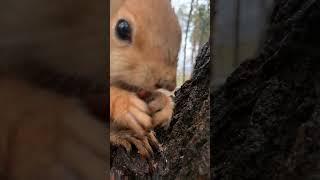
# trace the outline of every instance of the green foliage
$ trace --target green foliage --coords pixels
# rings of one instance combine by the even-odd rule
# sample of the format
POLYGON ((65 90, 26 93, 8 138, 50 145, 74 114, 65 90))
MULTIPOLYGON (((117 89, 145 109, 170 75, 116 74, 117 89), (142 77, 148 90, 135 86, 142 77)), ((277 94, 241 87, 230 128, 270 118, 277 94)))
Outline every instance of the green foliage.
MULTIPOLYGON (((187 53, 186 63, 188 67, 192 67, 199 49, 209 38, 210 34, 210 0, 194 0, 193 6, 193 10, 190 19, 189 18, 190 5, 191 1, 179 5, 175 7, 177 15, 179 19, 183 34, 183 39, 184 39, 188 22, 190 22, 190 27, 188 32, 188 36, 187 43, 188 44, 187 53)), ((178 68, 177 83, 182 85, 183 81, 182 74, 186 74, 186 81, 191 73, 189 68, 185 70, 188 71, 183 73, 183 68, 178 68)), ((183 63, 184 59, 181 58, 179 64, 183 63)), ((185 52, 180 51, 181 54, 185 52)))
MULTIPOLYGON (((210 35, 210 1, 208 0, 196 0, 196 1, 193 5, 193 10, 194 8, 191 18, 191 38, 189 38, 190 44, 191 42, 193 47, 195 44, 195 46, 204 44, 208 39, 210 35)), ((190 8, 187 4, 183 4, 178 8, 177 13, 178 16, 183 30, 185 30, 186 23, 188 20, 188 9, 190 8)))

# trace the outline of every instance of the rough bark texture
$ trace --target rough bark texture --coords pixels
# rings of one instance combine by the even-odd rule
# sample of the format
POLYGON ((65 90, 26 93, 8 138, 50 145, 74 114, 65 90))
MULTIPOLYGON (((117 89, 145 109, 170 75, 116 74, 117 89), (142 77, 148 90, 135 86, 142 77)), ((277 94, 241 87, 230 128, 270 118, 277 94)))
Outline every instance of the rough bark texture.
POLYGON ((257 58, 244 62, 227 80, 223 87, 213 93, 213 103, 212 114, 213 118, 212 141, 213 148, 212 163, 212 179, 244 179, 248 180, 252 179, 267 180, 275 179, 280 180, 294 179, 309 180, 320 180, 320 0, 277 0, 271 19, 270 29, 263 50, 257 58))
POLYGON ((128 155, 123 148, 112 148, 112 155, 111 160, 112 164, 111 173, 118 174, 132 177, 133 176, 145 177, 150 176, 157 180, 159 176, 165 179, 174 179, 178 178, 185 179, 186 177, 192 179, 198 178, 209 179, 210 171, 209 156, 210 158, 209 137, 210 133, 209 120, 209 78, 210 56, 210 47, 208 42, 203 47, 197 58, 192 78, 185 83, 175 94, 175 101, 176 105, 173 118, 169 129, 165 130, 161 129, 157 130, 157 136, 163 145, 163 152, 159 152, 155 154, 154 159, 148 161, 139 158, 136 152, 128 155))

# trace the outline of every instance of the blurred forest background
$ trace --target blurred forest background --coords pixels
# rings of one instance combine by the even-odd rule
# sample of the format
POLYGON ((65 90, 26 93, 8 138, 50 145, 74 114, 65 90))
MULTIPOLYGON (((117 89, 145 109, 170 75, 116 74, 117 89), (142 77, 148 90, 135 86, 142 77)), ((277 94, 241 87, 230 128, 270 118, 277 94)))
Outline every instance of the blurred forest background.
POLYGON ((214 55, 215 62, 212 70, 213 80, 213 86, 217 87, 224 83, 226 79, 231 72, 240 65, 240 63, 247 59, 255 56, 259 50, 266 32, 267 20, 272 10, 273 0, 221 0, 216 3, 215 16, 215 23, 213 32, 214 42, 214 55))
MULTIPOLYGON (((217 87, 223 83, 228 76, 240 63, 249 58, 254 57, 259 50, 266 32, 267 20, 270 14, 274 0, 224 0, 216 2, 216 7, 215 22, 212 34, 214 38, 213 44, 215 59, 220 61, 215 61, 212 71, 214 87, 217 87)), ((209 40, 210 32, 210 0, 171 0, 173 6, 178 16, 180 24, 182 28, 182 43, 179 58, 177 77, 177 83, 178 87, 188 80, 193 70, 194 61, 195 57, 198 53, 199 47, 209 40)))
POLYGON ((177 75, 177 87, 181 86, 185 81, 189 79, 191 74, 193 70, 194 61, 197 54, 203 44, 208 41, 210 33, 210 0, 171 0, 173 6, 178 17, 182 30, 182 43, 179 55, 177 75))

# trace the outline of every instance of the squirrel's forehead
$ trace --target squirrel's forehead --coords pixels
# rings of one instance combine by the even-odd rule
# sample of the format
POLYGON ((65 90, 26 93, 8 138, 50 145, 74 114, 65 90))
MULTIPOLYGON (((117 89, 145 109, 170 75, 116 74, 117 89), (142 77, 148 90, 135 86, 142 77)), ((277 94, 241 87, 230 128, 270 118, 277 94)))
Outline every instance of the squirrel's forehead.
POLYGON ((132 22, 133 28, 136 32, 136 37, 138 41, 142 46, 146 45, 156 47, 165 47, 169 48, 174 49, 179 46, 181 39, 181 31, 179 23, 176 15, 169 1, 170 0, 148 0, 141 3, 141 0, 126 0, 124 7, 121 11, 120 16, 128 17, 128 20, 132 22), (151 42, 144 42, 146 41, 153 41, 151 42))
POLYGON ((125 7, 124 10, 134 15, 134 17, 141 19, 155 20, 168 19, 172 18, 174 14, 175 14, 173 9, 169 0, 148 0, 141 3, 141 0, 126 0, 124 7, 125 7))

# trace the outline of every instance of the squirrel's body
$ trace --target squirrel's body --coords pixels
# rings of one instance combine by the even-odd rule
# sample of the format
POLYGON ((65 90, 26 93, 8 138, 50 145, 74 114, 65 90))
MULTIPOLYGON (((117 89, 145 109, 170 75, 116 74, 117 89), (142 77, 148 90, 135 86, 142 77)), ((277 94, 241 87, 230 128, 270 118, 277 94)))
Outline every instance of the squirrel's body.
POLYGON ((88 95, 97 91, 105 92, 105 89, 96 88, 105 84, 104 42, 105 8, 97 1, 87 1, 83 0, 73 1, 57 0, 53 1, 43 0, 3 0, 0 7, 0 127, 0 177, 10 180, 58 180, 105 179, 106 157, 109 153, 105 143, 105 124, 89 112, 84 102, 83 95, 88 95))
MULTIPOLYGON (((106 84, 105 49, 105 10, 104 5, 97 1, 88 1, 80 0, 71 2, 62 0, 49 1, 45 0, 4 0, 0 9, 0 133, 0 177, 4 177, 9 180, 60 179, 105 179, 106 156, 110 155, 105 143, 105 126, 99 118, 91 114, 85 104, 85 96, 105 91, 104 87, 106 84)), ((142 134, 154 125, 165 123, 172 112, 172 105, 167 98, 162 97, 147 104, 138 98, 135 94, 116 86, 119 82, 136 86, 151 92, 161 87, 170 89, 174 87, 176 59, 180 41, 180 32, 176 19, 168 1, 148 0, 143 3, 137 0, 130 0, 120 5, 120 10, 114 13, 114 18, 119 17, 123 13, 138 25, 134 32, 141 34, 131 42, 138 45, 133 48, 125 48, 126 44, 119 42, 111 34, 111 67, 110 71, 111 85, 111 111, 113 119, 111 125, 111 134, 112 142, 124 145, 127 141, 121 141, 123 133, 135 136, 125 117, 130 117, 137 114, 139 122, 145 123, 145 129, 140 129, 140 125, 136 127, 135 132, 142 134), (162 109, 151 117, 145 111, 155 111, 162 109), (132 19, 140 16, 139 13, 145 13, 145 18, 132 19), (139 14, 129 14, 130 8, 139 14), (154 27, 152 21, 157 21, 154 27), (148 33, 149 23, 151 28, 148 33)), ((153 136, 149 133, 148 137, 152 140, 153 136)))
POLYGON ((158 144, 153 134, 147 133, 151 129, 155 127, 167 124, 171 117, 173 110, 173 102, 169 97, 155 90, 162 88, 171 91, 176 87, 176 73, 178 52, 180 48, 181 34, 179 23, 169 0, 150 0, 141 2, 140 0, 124 0, 117 11, 113 9, 110 24, 110 106, 111 132, 111 143, 117 145, 123 145, 128 151, 131 148, 130 143, 135 144, 142 155, 147 156, 153 152, 149 143, 158 144), (151 92, 155 98, 150 102, 142 100, 144 98, 139 96, 140 92, 151 92))

